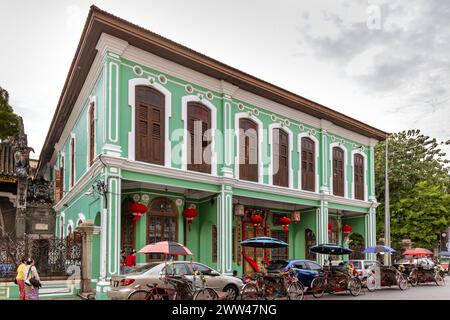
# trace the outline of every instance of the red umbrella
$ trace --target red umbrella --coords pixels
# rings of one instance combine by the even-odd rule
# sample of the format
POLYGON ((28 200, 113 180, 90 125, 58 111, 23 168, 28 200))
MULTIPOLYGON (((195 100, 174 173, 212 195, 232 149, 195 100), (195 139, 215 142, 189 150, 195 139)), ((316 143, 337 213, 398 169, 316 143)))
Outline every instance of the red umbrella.
POLYGON ((413 249, 409 249, 407 250, 402 254, 407 255, 420 256, 424 256, 433 255, 433 251, 432 253, 430 250, 422 248, 417 248, 413 249))
POLYGON ((155 253, 171 255, 180 255, 184 256, 188 255, 192 255, 192 253, 188 248, 181 244, 175 242, 163 241, 161 242, 153 243, 146 246, 139 251, 139 253, 148 253, 146 254, 155 253))

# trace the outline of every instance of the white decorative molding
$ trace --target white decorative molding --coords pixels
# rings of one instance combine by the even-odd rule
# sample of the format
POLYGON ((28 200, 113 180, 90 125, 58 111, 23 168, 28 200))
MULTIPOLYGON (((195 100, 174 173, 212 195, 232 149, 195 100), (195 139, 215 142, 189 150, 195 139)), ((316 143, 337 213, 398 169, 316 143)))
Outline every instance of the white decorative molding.
POLYGON ((97 43, 96 48, 96 49, 101 56, 105 56, 107 52, 109 52, 115 54, 120 57, 121 56, 122 56, 125 51, 128 47, 129 46, 128 42, 119 38, 113 36, 106 33, 102 33, 97 43))
POLYGON ((217 175, 217 156, 216 143, 217 121, 217 113, 216 106, 207 100, 201 99, 196 95, 189 95, 187 96, 183 96, 181 106, 182 110, 181 117, 183 124, 184 133, 182 147, 182 169, 187 171, 187 161, 188 157, 187 144, 187 136, 186 136, 188 132, 187 127, 187 121, 188 117, 187 112, 187 107, 189 102, 196 102, 200 103, 209 109, 211 113, 211 152, 211 175, 217 175))
POLYGON ((280 124, 280 123, 276 122, 269 125, 268 136, 270 152, 270 156, 269 173, 268 171, 269 179, 269 184, 273 186, 273 168, 274 161, 273 138, 273 129, 281 129, 288 133, 289 141, 289 148, 288 155, 289 153, 288 174, 288 187, 293 189, 293 168, 292 164, 293 152, 293 134, 291 130, 287 127, 280 124))
POLYGON ((224 80, 220 80, 221 90, 222 88, 221 92, 225 95, 226 95, 230 98, 232 98, 239 88, 239 87, 232 84, 224 80))
POLYGON ((87 108, 86 117, 87 138, 86 161, 86 168, 89 168, 91 166, 90 161, 90 142, 91 128, 89 118, 90 111, 91 105, 93 105, 94 111, 94 148, 94 153, 93 157, 95 158, 97 155, 97 142, 96 142, 98 126, 97 123, 98 123, 97 118, 97 97, 94 95, 89 98, 89 103, 87 108))
POLYGON ((355 189, 354 172, 355 168, 354 167, 354 155, 357 154, 361 155, 364 159, 364 201, 368 201, 368 164, 367 155, 363 152, 357 149, 356 150, 352 150, 351 155, 351 162, 352 182, 352 198, 355 199, 355 189))
POLYGON ((348 170, 348 152, 346 147, 339 142, 335 142, 330 144, 329 150, 330 172, 330 176, 329 174, 330 180, 330 194, 333 195, 333 187, 334 189, 333 182, 333 153, 332 151, 334 147, 338 147, 343 150, 344 154, 344 197, 348 199, 348 180, 347 176, 348 170))
POLYGON ((252 120, 257 124, 258 128, 258 183, 263 184, 263 178, 264 174, 263 169, 262 155, 263 135, 263 122, 253 115, 246 112, 235 113, 235 137, 236 145, 235 170, 235 178, 239 179, 240 150, 239 143, 240 143, 239 138, 240 137, 239 132, 240 129, 239 124, 239 120, 244 118, 248 118, 252 120))
POLYGON ((320 143, 318 139, 313 135, 312 135, 307 132, 303 132, 299 134, 298 135, 298 149, 299 159, 298 182, 298 188, 302 190, 302 138, 309 138, 314 141, 315 163, 315 192, 319 192, 320 179, 319 176, 319 156, 320 154, 319 149, 320 143))
POLYGON ((135 78, 128 81, 128 104, 131 109, 131 130, 128 135, 128 158, 131 160, 135 160, 135 132, 136 128, 135 119, 135 107, 136 99, 135 95, 136 91, 136 87, 141 85, 148 86, 157 90, 162 93, 165 97, 165 122, 164 126, 165 144, 165 153, 164 158, 166 167, 171 167, 171 158, 172 152, 169 128, 169 120, 172 114, 172 103, 171 92, 163 86, 155 82, 151 83, 148 78, 135 78))

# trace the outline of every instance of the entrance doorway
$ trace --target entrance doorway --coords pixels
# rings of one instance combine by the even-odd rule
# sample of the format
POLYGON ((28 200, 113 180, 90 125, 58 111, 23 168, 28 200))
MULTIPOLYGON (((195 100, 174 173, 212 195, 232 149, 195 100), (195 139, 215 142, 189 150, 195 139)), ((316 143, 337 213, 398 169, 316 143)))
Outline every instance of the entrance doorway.
MULTIPOLYGON (((253 223, 245 221, 244 220, 242 224, 243 232, 242 240, 260 236, 264 236, 264 229, 262 225, 255 227, 253 223)), ((247 256, 257 263, 258 265, 262 262, 264 254, 264 250, 260 248, 254 248, 242 246, 242 249, 246 256, 247 256)), ((243 261, 243 274, 251 274, 255 272, 251 264, 244 258, 243 261)))
MULTIPOLYGON (((163 197, 158 197, 151 201, 147 217, 147 244, 163 241, 171 241, 178 242, 178 210, 175 204, 167 198, 163 197)), ((146 256, 148 261, 165 259, 162 254, 150 254, 146 256)))

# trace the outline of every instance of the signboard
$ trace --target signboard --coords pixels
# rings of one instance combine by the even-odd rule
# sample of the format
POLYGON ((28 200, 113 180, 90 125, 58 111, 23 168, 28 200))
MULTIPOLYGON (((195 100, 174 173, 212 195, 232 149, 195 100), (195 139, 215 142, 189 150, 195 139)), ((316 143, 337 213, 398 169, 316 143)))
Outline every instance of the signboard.
POLYGON ((0 176, 0 182, 15 183, 17 182, 17 178, 16 177, 6 176, 0 176))
POLYGON ((35 230, 38 231, 47 231, 49 229, 48 224, 42 223, 36 223, 35 226, 35 230))

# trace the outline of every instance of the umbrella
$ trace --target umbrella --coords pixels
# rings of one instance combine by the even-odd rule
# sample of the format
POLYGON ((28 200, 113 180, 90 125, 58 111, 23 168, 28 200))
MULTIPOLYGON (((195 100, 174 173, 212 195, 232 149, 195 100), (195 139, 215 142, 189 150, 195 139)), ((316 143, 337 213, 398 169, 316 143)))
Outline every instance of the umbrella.
POLYGON ((252 238, 241 241, 241 245, 244 246, 256 248, 276 248, 287 247, 288 245, 287 243, 281 240, 275 238, 267 237, 254 237, 256 238, 252 238))
POLYGON ((413 249, 409 249, 407 250, 402 254, 407 255, 418 256, 422 256, 433 255, 433 251, 432 253, 430 250, 422 248, 417 248, 413 249))
POLYGON ((342 245, 334 244, 320 244, 310 248, 310 251, 316 253, 322 254, 341 255, 350 254, 353 250, 349 248, 343 247, 342 245))
POLYGON ((394 249, 388 246, 382 245, 378 245, 374 246, 368 247, 361 253, 391 253, 396 252, 394 249))
POLYGON ((450 257, 450 252, 448 251, 441 251, 440 253, 439 251, 439 256, 444 257, 450 257))
POLYGON ((171 255, 180 255, 184 256, 188 255, 192 255, 192 253, 188 248, 181 244, 175 242, 163 241, 161 242, 153 243, 146 246, 139 251, 139 253, 155 253, 171 255))

